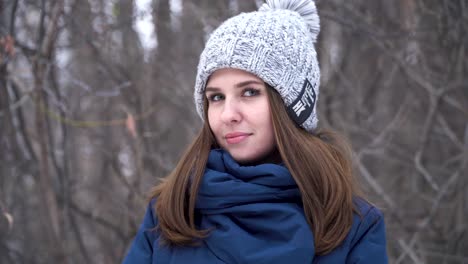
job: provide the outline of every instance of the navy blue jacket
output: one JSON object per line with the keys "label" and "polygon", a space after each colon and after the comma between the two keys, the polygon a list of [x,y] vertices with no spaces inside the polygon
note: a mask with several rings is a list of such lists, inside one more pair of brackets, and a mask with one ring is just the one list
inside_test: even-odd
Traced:
{"label": "navy blue jacket", "polygon": [[149,205],[139,230],[123,263],[195,263],[325,263],[376,264],[387,263],[385,231],[383,216],[379,210],[361,199],[356,198],[355,203],[361,215],[354,215],[352,227],[343,243],[328,254],[320,256],[315,255],[313,233],[305,218],[299,189],[285,166],[273,164],[263,164],[256,166],[241,166],[235,162],[229,154],[222,150],[211,150],[205,173],[198,193],[196,205],[197,224],[200,229],[214,228],[199,247],[169,247],[159,245],[159,234],[152,230],[157,224],[157,214],[154,210],[154,199]]}

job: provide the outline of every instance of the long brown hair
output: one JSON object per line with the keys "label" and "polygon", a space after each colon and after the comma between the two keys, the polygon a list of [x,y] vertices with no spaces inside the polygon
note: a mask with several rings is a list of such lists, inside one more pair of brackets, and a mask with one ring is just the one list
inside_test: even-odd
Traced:
{"label": "long brown hair", "polygon": [[[314,236],[316,254],[321,255],[329,253],[344,240],[352,225],[353,212],[357,212],[353,204],[353,197],[361,194],[356,186],[352,171],[351,152],[349,145],[341,136],[331,131],[322,131],[312,134],[299,127],[289,118],[280,95],[269,86],[267,92],[278,151],[284,163],[290,171],[300,190],[305,214]],[[162,237],[162,241],[174,245],[194,245],[209,234],[209,230],[198,230],[195,224],[195,203],[199,186],[204,172],[210,150],[216,143],[207,120],[199,133],[180,159],[176,167],[161,183],[154,187],[151,193],[151,198],[157,198],[155,207],[159,224],[157,228]],[[205,121],[207,118],[207,105],[205,101]]]}

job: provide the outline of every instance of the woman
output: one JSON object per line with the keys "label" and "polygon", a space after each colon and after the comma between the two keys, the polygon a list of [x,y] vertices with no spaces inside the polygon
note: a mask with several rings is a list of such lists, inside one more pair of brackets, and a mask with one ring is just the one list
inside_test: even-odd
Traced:
{"label": "woman", "polygon": [[319,131],[317,124],[316,102],[318,98],[320,74],[314,45],[319,31],[319,20],[314,2],[305,0],[271,0],[262,6],[259,11],[241,14],[225,21],[210,37],[200,58],[194,94],[197,110],[204,121],[203,127],[174,170],[165,180],[155,187],[144,220],[123,263],[387,263],[385,230],[382,213],[363,199],[355,187],[348,145],[333,132]]}

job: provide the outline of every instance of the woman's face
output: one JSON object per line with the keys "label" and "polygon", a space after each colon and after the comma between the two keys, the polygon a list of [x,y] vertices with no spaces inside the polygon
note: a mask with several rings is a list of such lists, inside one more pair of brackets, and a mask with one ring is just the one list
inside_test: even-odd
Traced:
{"label": "woman's face", "polygon": [[224,149],[229,152],[236,161],[242,164],[258,162],[266,158],[275,150],[276,146],[273,129],[268,98],[266,91],[267,87],[262,80],[254,75],[244,71],[236,69],[220,69],[213,73],[210,77],[206,86],[205,94],[208,101],[208,122],[218,144]]}

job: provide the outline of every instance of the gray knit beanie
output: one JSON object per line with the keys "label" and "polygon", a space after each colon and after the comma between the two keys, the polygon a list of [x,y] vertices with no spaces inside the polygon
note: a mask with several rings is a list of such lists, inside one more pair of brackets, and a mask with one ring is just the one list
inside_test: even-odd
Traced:
{"label": "gray knit beanie", "polygon": [[317,127],[316,102],[318,97],[320,73],[316,52],[314,46],[320,29],[319,20],[315,3],[311,0],[267,0],[258,11],[240,14],[225,21],[212,33],[200,57],[194,92],[195,102],[198,114],[203,118],[204,109],[203,100],[206,84],[210,75],[218,69],[227,68],[241,69],[257,76],[273,88],[281,95],[290,117],[299,125],[311,133]]}

